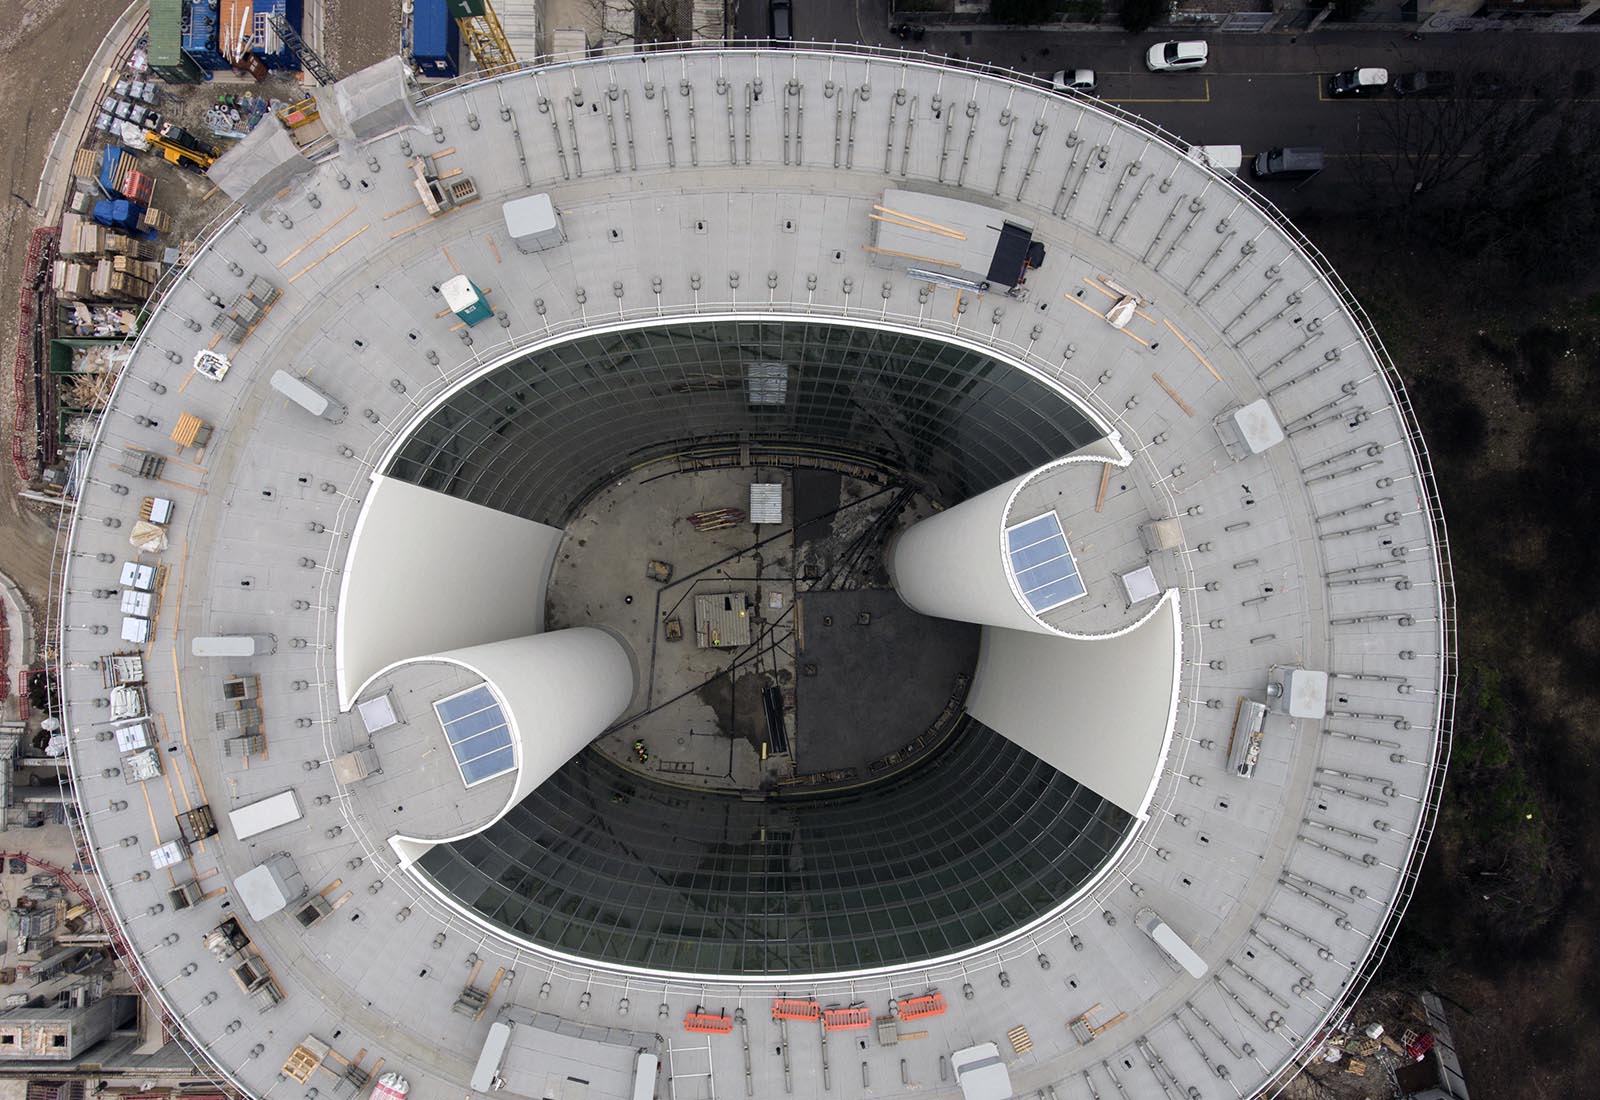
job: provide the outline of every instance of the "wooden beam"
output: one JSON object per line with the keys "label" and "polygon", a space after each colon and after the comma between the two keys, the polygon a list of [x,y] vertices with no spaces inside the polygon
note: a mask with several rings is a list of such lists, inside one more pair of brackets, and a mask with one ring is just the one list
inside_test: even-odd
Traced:
{"label": "wooden beam", "polygon": [[1176,338],[1184,345],[1218,382],[1223,381],[1222,377],[1193,344],[1167,319],[1163,319],[1163,322]]}
{"label": "wooden beam", "polygon": [[293,283],[300,277],[319,264],[330,257],[364,232],[370,227],[370,223],[352,233],[315,260],[290,277],[289,282]]}
{"label": "wooden beam", "polygon": [[1163,378],[1158,372],[1153,372],[1152,377],[1165,393],[1176,403],[1186,416],[1193,417],[1193,410]]}
{"label": "wooden beam", "polygon": [[286,255],[275,267],[281,269],[334,228],[340,222],[354,212],[356,208],[352,207],[334,219],[330,223],[317,233],[309,238],[298,248]]}
{"label": "wooden beam", "polygon": [[868,215],[882,221],[900,218],[901,227],[919,229],[960,240],[966,240],[968,236],[960,231],[918,216],[895,210],[879,204],[874,204],[873,210],[889,216],[889,218]]}
{"label": "wooden beam", "polygon": [[875,254],[891,256],[911,260],[936,266],[959,269],[959,263],[952,261],[946,261],[910,253],[886,249],[871,245],[863,245],[864,250]]}

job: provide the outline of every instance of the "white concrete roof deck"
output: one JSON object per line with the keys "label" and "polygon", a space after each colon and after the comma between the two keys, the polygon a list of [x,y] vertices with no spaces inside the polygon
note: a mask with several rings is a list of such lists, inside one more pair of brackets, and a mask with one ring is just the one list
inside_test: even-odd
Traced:
{"label": "white concrete roof deck", "polygon": [[[785,1075],[766,1001],[776,992],[873,1007],[936,984],[951,1003],[923,1046],[834,1050],[831,1093],[863,1095],[850,1059],[864,1062],[874,1095],[900,1095],[899,1059],[923,1095],[958,1096],[937,1058],[1026,1023],[1035,1047],[1007,1061],[1017,1089],[1157,1097],[1172,1088],[1251,1093],[1303,1047],[1375,950],[1430,825],[1451,684],[1448,577],[1405,407],[1362,330],[1306,252],[1240,190],[1099,106],[927,61],[802,50],[607,57],[460,87],[421,105],[425,126],[340,152],[276,205],[235,215],[210,241],[150,320],[105,423],[73,527],[61,612],[62,674],[74,774],[102,879],[153,988],[226,1075],[257,1096],[274,1089],[281,1062],[304,1033],[387,1058],[420,1095],[462,1089],[496,1007],[666,1035],[679,1073],[697,1056],[735,1090],[749,1036],[754,1095],[779,1096]],[[631,974],[508,940],[443,905],[396,868],[326,769],[304,769],[367,738],[335,704],[331,647],[338,570],[375,461],[425,402],[494,356],[601,323],[719,315],[839,318],[947,336],[1007,357],[1068,387],[1118,427],[1149,485],[1185,519],[1180,568],[1185,666],[1177,733],[1148,821],[1102,880],[1057,917],[968,957],[861,976],[759,981]],[[121,447],[166,448],[164,431],[186,409],[218,427],[200,467],[169,462],[163,494],[179,501],[151,661],[151,707],[192,754],[167,755],[172,798],[225,808],[293,785],[307,816],[247,846],[206,841],[191,862],[228,880],[274,850],[289,849],[313,891],[338,878],[354,898],[309,931],[279,915],[249,929],[289,996],[261,1018],[199,941],[223,917],[214,904],[162,913],[166,879],[130,880],[177,830],[163,817],[107,808],[128,797],[113,746],[94,738],[101,675],[88,664],[115,648],[114,574],[142,485],[114,470]],[[893,183],[992,202],[1033,221],[1050,254],[1025,299],[965,300],[868,265],[861,253],[874,196]],[[1335,675],[1326,723],[1272,720],[1254,780],[1226,775],[1226,730],[1239,694],[1260,694],[1271,664],[1303,664]],[[256,273],[285,289],[220,385],[186,377],[216,292],[227,298]],[[260,673],[272,752],[246,771],[224,758],[208,727],[225,674]],[[485,199],[426,225],[413,209],[404,144],[464,168]],[[569,244],[533,257],[507,247],[498,202],[548,189],[562,211]],[[1220,449],[1210,418],[1265,393],[1289,440],[1235,466]],[[335,428],[269,394],[266,377],[287,362],[309,370],[352,410]],[[219,632],[275,632],[278,653],[236,667],[192,662],[174,637]],[[460,339],[430,287],[460,267],[507,316]],[[630,1047],[600,1039],[563,1039],[562,1057],[594,1068],[592,1096],[619,1095]],[[1100,274],[1138,289],[1150,318],[1113,330],[1076,293]],[[1153,908],[1212,968],[1199,983],[1178,972],[1133,922],[1139,908]],[[481,1021],[449,1011],[475,956],[515,973]],[[788,1025],[793,1082],[820,1097],[821,1053],[808,1025]],[[745,1011],[739,1035],[723,1039],[683,1035],[680,1017],[697,1004]],[[1097,1002],[1129,1019],[1081,1049],[1061,1023]],[[514,1060],[550,1032],[516,1029]],[[506,1091],[536,1097],[543,1082],[516,1074]]]}

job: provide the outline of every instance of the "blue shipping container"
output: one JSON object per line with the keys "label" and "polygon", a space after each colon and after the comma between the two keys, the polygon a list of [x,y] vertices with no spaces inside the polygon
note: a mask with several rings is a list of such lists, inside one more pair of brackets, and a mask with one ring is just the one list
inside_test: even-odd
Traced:
{"label": "blue shipping container", "polygon": [[453,77],[458,74],[459,26],[449,13],[446,0],[416,0],[413,10],[412,43],[412,56],[424,76],[443,78]]}
{"label": "blue shipping container", "polygon": [[181,49],[203,68],[212,71],[230,68],[218,48],[218,0],[190,0],[184,6],[184,13],[181,26]]}

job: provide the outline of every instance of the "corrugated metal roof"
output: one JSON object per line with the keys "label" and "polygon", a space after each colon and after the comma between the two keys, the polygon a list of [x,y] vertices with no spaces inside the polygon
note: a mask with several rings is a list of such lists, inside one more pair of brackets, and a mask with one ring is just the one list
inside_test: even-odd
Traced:
{"label": "corrugated metal roof", "polygon": [[746,596],[741,593],[720,594],[697,596],[695,604],[696,618],[696,640],[699,648],[748,647],[751,638],[750,621]]}
{"label": "corrugated metal roof", "polygon": [[749,519],[752,524],[781,524],[783,520],[783,485],[779,483],[752,483],[749,488]]}
{"label": "corrugated metal roof", "polygon": [[151,66],[164,67],[174,66],[180,64],[181,48],[181,29],[183,0],[149,0],[149,32],[148,59]]}

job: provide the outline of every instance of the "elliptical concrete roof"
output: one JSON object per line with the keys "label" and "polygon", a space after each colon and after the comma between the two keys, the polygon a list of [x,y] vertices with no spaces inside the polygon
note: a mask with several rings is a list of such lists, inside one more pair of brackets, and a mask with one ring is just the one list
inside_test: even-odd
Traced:
{"label": "elliptical concrete roof", "polygon": [[[421,124],[336,153],[281,200],[224,219],[148,321],[104,423],[71,531],[58,636],[74,777],[101,880],[150,985],[177,1027],[251,1094],[280,1090],[279,1069],[307,1033],[404,1072],[420,1095],[464,1090],[492,1018],[518,1020],[502,1074],[509,1094],[537,1097],[548,1075],[589,1079],[591,1096],[625,1096],[632,1049],[656,1032],[671,1073],[713,1073],[730,1093],[747,1071],[754,1096],[813,1091],[828,1071],[808,1027],[769,1019],[775,994],[888,1009],[891,1000],[938,986],[949,1007],[925,1023],[930,1042],[848,1051],[879,1096],[902,1069],[924,1095],[955,1097],[939,1057],[1024,1024],[1033,1047],[1006,1059],[1018,1090],[1147,1097],[1261,1087],[1346,1006],[1388,944],[1429,834],[1448,747],[1452,645],[1449,576],[1430,473],[1404,394],[1367,325],[1303,241],[1242,187],[1185,157],[1178,146],[1095,103],[925,58],[801,49],[777,52],[708,50],[604,57],[438,90],[414,109]],[[423,405],[495,359],[577,331],[716,316],[797,316],[934,334],[1002,357],[1064,389],[1118,431],[1152,518],[1183,515],[1182,546],[1166,551],[1182,621],[1182,700],[1149,814],[1104,875],[1037,925],[960,957],[846,978],[725,981],[624,971],[506,938],[399,872],[381,834],[320,763],[366,739],[336,700],[332,651],[338,573],[376,462]],[[202,460],[169,460],[163,494],[179,500],[156,631],[148,653],[151,710],[162,717],[172,804],[208,801],[218,811],[294,785],[306,816],[246,845],[225,832],[196,846],[187,866],[225,883],[276,850],[291,851],[307,881],[341,906],[309,929],[282,915],[246,928],[287,996],[263,1017],[201,940],[223,917],[215,900],[175,912],[146,852],[177,835],[159,789],[141,814],[111,743],[96,738],[102,657],[118,647],[114,579],[141,486],[117,468],[130,449],[161,449],[179,411],[193,411],[218,429]],[[1050,252],[1022,298],[964,296],[868,263],[862,250],[877,195],[897,185],[962,196],[1025,217]],[[272,752],[242,770],[211,731],[224,669],[190,659],[174,637],[227,632],[276,634],[277,653],[256,660]],[[1273,725],[1252,780],[1233,778],[1225,760],[1237,699],[1262,693],[1275,665],[1300,665],[1333,675],[1328,719]],[[230,299],[258,275],[284,293],[239,349],[222,384],[188,377],[216,293]],[[504,239],[499,203],[535,189],[553,194],[569,239],[557,253],[521,257]],[[484,199],[432,221],[412,205],[411,154],[443,153],[475,181]],[[1287,442],[1236,465],[1220,447],[1213,420],[1263,395],[1273,403]],[[336,392],[352,414],[335,427],[269,394],[268,375],[291,364]],[[457,331],[430,288],[458,268],[474,276],[503,320]],[[1140,909],[1153,908],[1211,967],[1207,978],[1189,978],[1135,924]],[[508,972],[480,1019],[450,1010],[478,963]],[[684,1035],[683,1015],[697,1008],[743,1012],[735,1037]],[[1096,1004],[1128,1017],[1085,1047],[1061,1023]],[[1138,293],[1140,310],[1124,329],[1106,323],[1117,283]],[[854,1066],[833,1065],[832,1089],[859,1096]]]}

